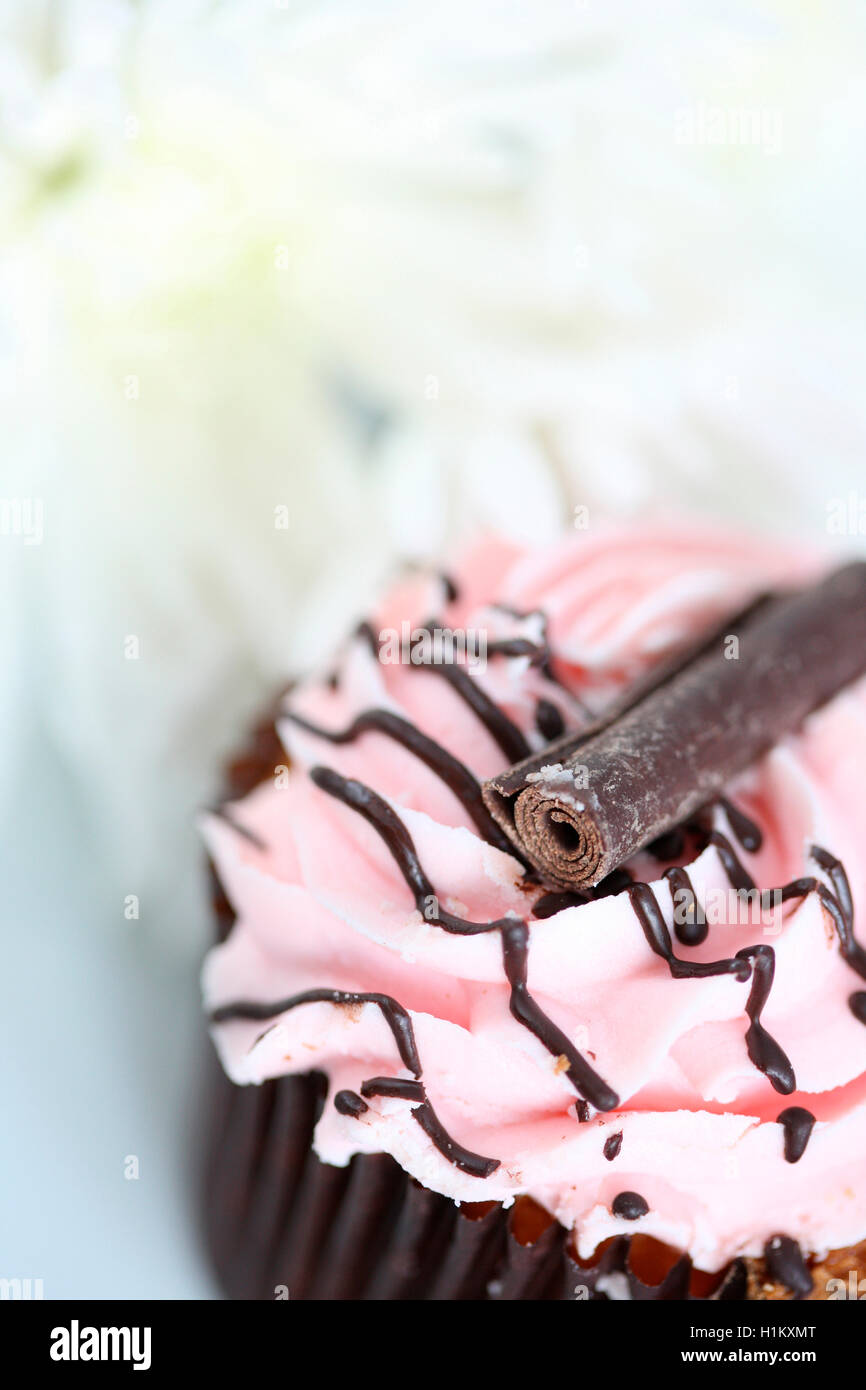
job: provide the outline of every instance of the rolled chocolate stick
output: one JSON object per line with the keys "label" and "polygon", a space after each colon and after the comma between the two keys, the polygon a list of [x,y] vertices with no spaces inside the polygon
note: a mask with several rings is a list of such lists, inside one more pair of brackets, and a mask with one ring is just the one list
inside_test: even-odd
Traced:
{"label": "rolled chocolate stick", "polygon": [[499,824],[552,888],[581,890],[594,886],[641,848],[688,819],[729,782],[844,687],[866,673],[866,562],[856,562],[834,572],[810,589],[764,596],[725,622],[688,654],[678,654],[587,729],[566,736],[483,785],[484,799]]}

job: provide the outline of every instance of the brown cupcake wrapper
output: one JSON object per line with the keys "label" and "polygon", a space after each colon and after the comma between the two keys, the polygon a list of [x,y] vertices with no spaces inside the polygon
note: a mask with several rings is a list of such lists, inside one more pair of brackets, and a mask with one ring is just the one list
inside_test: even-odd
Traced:
{"label": "brown cupcake wrapper", "polygon": [[[659,1285],[646,1285],[629,1269],[630,1237],[610,1242],[593,1268],[584,1268],[571,1257],[567,1230],[551,1219],[528,1235],[520,1233],[520,1207],[488,1202],[462,1206],[419,1185],[388,1155],[356,1155],[344,1169],[321,1162],[312,1149],[313,1133],[325,1099],[327,1082],[320,1073],[284,1077],[255,1086],[234,1086],[213,1061],[211,1122],[204,1188],[204,1224],[210,1256],[226,1296],[240,1300],[551,1301],[605,1298],[605,1279],[613,1274],[625,1277],[631,1299],[689,1299],[690,1260],[684,1255]],[[746,1266],[737,1261],[711,1298],[744,1298],[746,1288]]]}
{"label": "brown cupcake wrapper", "polygon": [[563,1230],[554,1223],[536,1247],[519,1246],[509,1233],[507,1215],[497,1203],[461,1209],[448,1199],[421,1187],[388,1155],[357,1155],[345,1169],[322,1163],[312,1150],[313,1131],[324,1101],[326,1082],[321,1074],[285,1077],[247,1088],[233,1085],[220,1071],[214,1078],[213,1122],[205,1178],[205,1229],[210,1255],[225,1293],[234,1299],[348,1300],[485,1299],[495,1279],[499,1297],[524,1298],[542,1284],[546,1287],[564,1276]]}

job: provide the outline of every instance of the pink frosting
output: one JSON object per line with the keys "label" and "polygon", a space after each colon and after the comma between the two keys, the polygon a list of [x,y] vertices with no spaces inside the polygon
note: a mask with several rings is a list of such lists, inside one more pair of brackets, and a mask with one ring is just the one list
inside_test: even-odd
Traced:
{"label": "pink frosting", "polygon": [[[440,1154],[403,1099],[373,1098],[360,1118],[338,1112],[332,1096],[373,1076],[409,1077],[378,1007],[309,1003],[266,1022],[230,1021],[213,1029],[229,1077],[241,1084],[315,1068],[327,1073],[331,1089],[314,1140],[321,1159],[343,1166],[358,1152],[388,1152],[424,1185],[457,1200],[509,1202],[528,1193],[575,1232],[582,1257],[612,1234],[643,1232],[691,1253],[698,1267],[715,1271],[737,1254],[758,1254],[768,1236],[782,1230],[818,1254],[866,1238],[866,1029],[848,1008],[848,996],[864,985],[841,957],[831,923],[814,894],[770,926],[715,921],[702,947],[677,947],[679,954],[710,961],[762,940],[776,950],[776,975],[762,1021],[793,1063],[798,1090],[781,1097],[748,1058],[745,1041],[747,986],[730,977],[676,980],[650,950],[625,893],[534,921],[517,860],[482,840],[460,801],[419,759],[377,731],[336,746],[285,720],[278,726],[292,768],[229,809],[262,842],[260,849],[217,817],[206,818],[204,834],[238,918],[227,941],[209,953],[203,979],[208,1008],[239,999],[274,1000],[319,987],[390,994],[411,1013],[428,1098],[446,1129],[463,1147],[501,1162],[487,1179],[466,1174]],[[538,617],[518,619],[489,604],[545,613],[557,673],[586,705],[597,707],[678,642],[765,585],[803,579],[817,562],[788,547],[690,526],[595,530],[541,551],[522,551],[494,539],[479,545],[451,570],[459,595],[449,604],[440,579],[416,575],[390,593],[370,622],[376,630],[440,616],[444,626],[483,629],[491,636],[538,635]],[[807,848],[817,841],[845,862],[857,911],[866,897],[866,682],[842,694],[729,789],[731,798],[758,821],[765,835],[760,852],[741,855],[760,888],[816,872]],[[425,920],[380,836],[361,816],[316,786],[306,773],[320,763],[373,787],[400,814],[443,906],[478,921],[515,913],[529,922],[529,988],[534,998],[620,1096],[620,1108],[577,1122],[574,1089],[543,1045],[511,1016],[499,934],[459,937]],[[434,671],[378,662],[360,636],[341,655],[336,686],[317,678],[294,689],[290,708],[327,729],[342,729],[373,706],[399,712],[465,763],[479,780],[499,772],[508,760],[471,709]],[[580,726],[580,705],[521,656],[494,657],[471,677],[502,707],[535,749],[544,745],[534,723],[538,698],[557,703],[569,727]],[[817,1120],[803,1158],[786,1163],[778,1113],[790,1104],[806,1106]],[[688,866],[699,899],[717,903],[730,886],[712,846]],[[637,864],[671,924],[671,898],[657,863],[643,855]],[[613,1216],[611,1202],[622,1190],[640,1192],[650,1209],[638,1222]],[[605,1139],[622,1133],[619,1156],[604,1158]]]}

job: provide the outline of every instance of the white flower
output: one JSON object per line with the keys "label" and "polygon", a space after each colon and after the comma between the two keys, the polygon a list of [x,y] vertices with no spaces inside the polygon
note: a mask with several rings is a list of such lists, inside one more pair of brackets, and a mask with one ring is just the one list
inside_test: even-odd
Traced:
{"label": "white flower", "polygon": [[[861,192],[855,177],[866,112],[858,68],[865,19],[857,0],[841,0],[828,15],[789,0],[729,4],[719,20],[683,0],[538,0],[531,6],[499,0],[316,0],[214,6],[201,0],[6,5],[8,37],[0,53],[0,212],[6,248],[0,267],[0,375],[7,498],[39,496],[46,512],[42,546],[0,546],[14,601],[5,631],[7,748],[21,747],[21,704],[30,707],[34,748],[57,749],[79,791],[85,826],[119,892],[191,886],[192,833],[182,839],[194,802],[210,794],[216,760],[264,684],[318,653],[396,555],[439,552],[462,531],[488,524],[523,535],[551,533],[576,506],[637,510],[681,500],[768,526],[796,521],[822,533],[828,498],[860,483],[866,427],[859,378]],[[127,636],[141,639],[138,659],[123,656]]]}

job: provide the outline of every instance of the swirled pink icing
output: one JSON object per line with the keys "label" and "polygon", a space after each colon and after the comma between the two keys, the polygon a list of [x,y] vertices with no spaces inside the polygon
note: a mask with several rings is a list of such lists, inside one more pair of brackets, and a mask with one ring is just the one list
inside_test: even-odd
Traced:
{"label": "swirled pink icing", "polygon": [[[290,765],[229,810],[261,843],[257,845],[215,816],[204,821],[205,838],[237,918],[228,939],[207,956],[203,986],[208,1009],[239,999],[274,1001],[315,988],[390,994],[410,1012],[429,1101],[450,1135],[465,1148],[501,1161],[486,1179],[463,1172],[436,1148],[404,1099],[372,1097],[361,1116],[339,1113],[332,1097],[374,1076],[411,1077],[375,1004],[308,1003],[264,1022],[233,1020],[213,1028],[225,1070],[239,1085],[318,1068],[329,1078],[329,1099],[316,1129],[315,1148],[322,1160],[344,1166],[356,1152],[387,1152],[424,1185],[459,1201],[510,1200],[527,1193],[574,1231],[581,1257],[612,1234],[644,1232],[690,1253],[698,1267],[714,1271],[738,1254],[758,1254],[769,1235],[783,1231],[817,1254],[866,1238],[866,1029],[847,1004],[852,991],[866,987],[842,957],[831,921],[814,893],[767,922],[738,921],[717,849],[712,844],[686,865],[699,899],[715,905],[706,942],[676,949],[683,957],[712,961],[761,940],[775,949],[775,978],[762,1021],[793,1063],[797,1091],[782,1097],[749,1058],[745,1041],[747,985],[733,978],[675,979],[645,939],[625,892],[536,919],[518,860],[483,840],[463,804],[418,757],[377,731],[336,746],[285,718],[278,725]],[[495,539],[479,543],[452,568],[456,598],[435,577],[413,575],[391,591],[369,620],[375,632],[438,617],[443,626],[538,639],[544,614],[557,684],[525,656],[493,656],[470,675],[538,749],[546,742],[535,726],[539,698],[555,704],[571,728],[681,641],[769,584],[798,582],[821,569],[821,562],[795,548],[688,525],[597,529],[543,550],[522,550]],[[866,681],[846,690],[734,784],[728,793],[763,829],[762,847],[741,856],[759,887],[771,888],[816,871],[808,850],[816,842],[843,860],[857,912],[866,908]],[[618,1093],[619,1107],[578,1123],[575,1092],[560,1064],[511,1014],[499,934],[456,936],[424,918],[380,835],[362,817],[315,785],[307,774],[319,764],[373,787],[398,812],[444,908],[478,921],[514,914],[530,923],[528,981],[533,998]],[[329,730],[345,729],[364,709],[383,708],[402,715],[463,762],[480,781],[510,761],[468,704],[429,668],[379,662],[361,635],[346,644],[333,682],[317,677],[294,688],[286,707]],[[780,1110],[804,1105],[817,1119],[802,1159],[785,1162]],[[642,855],[633,867],[652,887],[670,927],[672,900],[658,863]],[[649,1212],[635,1222],[613,1215],[612,1200],[623,1190],[641,1193]],[[604,1156],[605,1140],[620,1132],[623,1142],[613,1161]]]}

